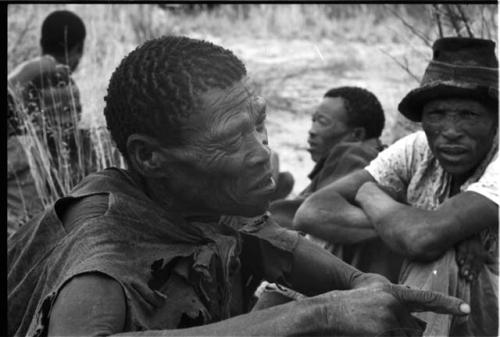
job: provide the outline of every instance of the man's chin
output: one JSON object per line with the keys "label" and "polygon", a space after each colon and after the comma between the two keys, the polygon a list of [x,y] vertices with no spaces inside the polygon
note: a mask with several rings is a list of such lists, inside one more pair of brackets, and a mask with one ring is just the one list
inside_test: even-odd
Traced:
{"label": "man's chin", "polygon": [[318,153],[310,150],[307,151],[310,153],[311,159],[313,162],[317,163],[321,157]]}
{"label": "man's chin", "polygon": [[470,162],[458,161],[452,162],[444,160],[440,157],[440,163],[444,170],[445,171],[454,176],[462,176],[470,174],[474,169],[474,166],[471,165]]}

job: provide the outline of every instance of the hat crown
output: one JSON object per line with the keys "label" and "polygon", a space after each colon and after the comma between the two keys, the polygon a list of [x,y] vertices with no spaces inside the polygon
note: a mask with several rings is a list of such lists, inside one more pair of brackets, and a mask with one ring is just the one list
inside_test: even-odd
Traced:
{"label": "hat crown", "polygon": [[495,42],[489,40],[473,38],[451,37],[438,39],[433,45],[433,61],[454,64],[452,65],[479,67],[498,68],[498,61],[495,52]]}
{"label": "hat crown", "polygon": [[452,97],[472,98],[493,106],[498,106],[498,62],[495,52],[495,42],[483,39],[456,37],[439,38],[433,45],[433,57],[426,69],[419,87],[409,92],[400,103],[398,108],[401,113],[411,120],[420,122],[423,103],[433,99]]}

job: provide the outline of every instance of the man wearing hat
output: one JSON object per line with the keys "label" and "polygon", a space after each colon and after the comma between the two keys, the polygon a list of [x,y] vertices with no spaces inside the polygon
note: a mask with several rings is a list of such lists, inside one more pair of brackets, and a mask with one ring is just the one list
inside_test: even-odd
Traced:
{"label": "man wearing hat", "polygon": [[335,243],[351,243],[379,237],[392,249],[406,257],[400,276],[400,282],[416,288],[436,290],[471,301],[471,314],[467,321],[429,314],[419,315],[428,325],[423,335],[498,335],[498,205],[500,201],[499,185],[498,136],[498,63],[494,50],[494,41],[471,38],[441,38],[433,44],[433,58],[426,70],[419,88],[412,90],[399,105],[400,112],[411,120],[421,122],[423,130],[404,137],[382,152],[363,170],[351,174],[309,197],[298,210],[294,223],[296,228]]}

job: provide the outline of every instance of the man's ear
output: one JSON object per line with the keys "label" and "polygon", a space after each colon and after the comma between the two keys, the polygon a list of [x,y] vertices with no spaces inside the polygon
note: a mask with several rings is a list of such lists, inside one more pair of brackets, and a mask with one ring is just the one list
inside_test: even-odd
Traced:
{"label": "man's ear", "polygon": [[366,139],[366,131],[364,127],[354,127],[352,131],[352,140],[355,141],[362,141]]}
{"label": "man's ear", "polygon": [[152,137],[141,134],[131,134],[127,140],[127,152],[130,166],[138,173],[144,177],[159,178],[168,176],[170,170],[167,168],[172,168],[172,164],[180,159],[175,157],[176,151],[168,151],[159,141]]}

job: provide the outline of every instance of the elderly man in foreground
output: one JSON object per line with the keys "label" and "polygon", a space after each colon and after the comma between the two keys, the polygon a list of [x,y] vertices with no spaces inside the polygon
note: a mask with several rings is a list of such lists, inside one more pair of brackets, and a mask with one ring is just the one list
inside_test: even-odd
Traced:
{"label": "elderly man in foreground", "polygon": [[299,209],[294,220],[298,229],[338,243],[360,242],[378,236],[394,250],[407,258],[400,275],[400,282],[413,287],[434,290],[459,297],[471,302],[471,314],[467,320],[426,313],[420,316],[427,324],[425,335],[434,336],[453,335],[496,336],[498,331],[498,215],[500,170],[498,159],[498,63],[492,41],[472,38],[444,38],[436,41],[433,47],[433,58],[426,71],[420,87],[410,92],[399,105],[400,112],[412,121],[421,121],[423,130],[401,139],[384,151],[363,170],[350,175],[311,196]]}
{"label": "elderly man in foreground", "polygon": [[[392,284],[380,276],[362,273],[291,231],[281,228],[263,215],[276,184],[271,177],[270,152],[265,128],[266,109],[263,99],[255,95],[247,84],[245,66],[232,52],[207,42],[181,37],[165,37],[147,42],[129,54],[114,72],[110,81],[104,114],[113,138],[129,165],[129,170],[110,169],[88,176],[66,197],[59,200],[41,216],[18,231],[10,238],[8,256],[8,291],[9,335],[65,336],[74,335],[109,335],[121,333],[132,336],[231,335],[376,335],[392,332],[417,332],[422,328],[409,312],[425,310],[461,315],[469,313],[469,305],[455,298]],[[264,279],[283,283],[310,297],[262,310],[249,312],[255,287]]]}

